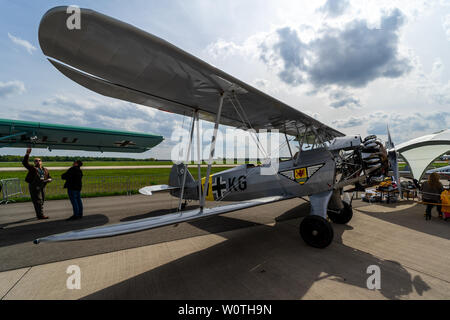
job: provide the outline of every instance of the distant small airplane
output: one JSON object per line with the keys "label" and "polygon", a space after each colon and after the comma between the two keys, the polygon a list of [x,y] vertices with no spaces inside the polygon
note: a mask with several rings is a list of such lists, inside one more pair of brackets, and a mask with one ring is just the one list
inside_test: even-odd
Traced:
{"label": "distant small airplane", "polygon": [[[450,166],[446,166],[438,168],[428,170],[424,173],[423,178],[427,178],[431,173],[435,172],[439,174],[440,176],[445,178],[446,177],[450,178]],[[401,170],[403,171],[399,171],[400,176],[405,178],[414,179],[410,170]]]}
{"label": "distant small airplane", "polygon": [[450,164],[449,166],[439,167],[441,168],[431,169],[426,171],[426,175],[430,175],[431,173],[435,172],[442,176],[446,176],[450,177]]}

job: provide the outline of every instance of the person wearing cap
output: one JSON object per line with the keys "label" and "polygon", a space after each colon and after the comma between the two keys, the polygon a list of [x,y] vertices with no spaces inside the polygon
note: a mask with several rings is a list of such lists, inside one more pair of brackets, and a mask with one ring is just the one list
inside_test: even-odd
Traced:
{"label": "person wearing cap", "polygon": [[38,219],[48,219],[49,217],[44,215],[45,188],[47,184],[52,181],[51,177],[48,170],[44,167],[40,158],[34,158],[34,166],[29,163],[29,157],[32,149],[28,148],[22,162],[23,166],[28,170],[25,180],[29,185],[29,190],[31,199],[34,206],[35,212]]}

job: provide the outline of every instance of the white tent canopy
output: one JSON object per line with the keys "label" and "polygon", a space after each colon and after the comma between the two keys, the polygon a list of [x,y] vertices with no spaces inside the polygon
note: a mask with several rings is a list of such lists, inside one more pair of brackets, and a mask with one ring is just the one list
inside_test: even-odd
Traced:
{"label": "white tent canopy", "polygon": [[450,150],[450,128],[430,135],[424,136],[408,141],[397,146],[396,149],[407,162],[411,170],[411,172],[414,178],[420,180],[426,169],[436,158],[444,154]]}

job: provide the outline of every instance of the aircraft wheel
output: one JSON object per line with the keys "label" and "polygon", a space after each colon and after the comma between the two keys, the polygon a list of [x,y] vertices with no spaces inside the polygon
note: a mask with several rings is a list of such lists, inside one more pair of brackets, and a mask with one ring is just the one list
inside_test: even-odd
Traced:
{"label": "aircraft wheel", "polygon": [[319,216],[315,215],[311,215],[304,218],[300,225],[299,231],[301,236],[306,243],[311,246],[317,248],[324,248],[328,246],[332,241],[334,236],[334,232],[332,227],[330,223],[325,219]]}
{"label": "aircraft wheel", "polygon": [[353,214],[352,206],[347,203],[343,201],[344,208],[339,211],[341,212],[338,213],[330,211],[327,212],[328,216],[334,223],[341,224],[345,224],[349,222],[352,218]]}

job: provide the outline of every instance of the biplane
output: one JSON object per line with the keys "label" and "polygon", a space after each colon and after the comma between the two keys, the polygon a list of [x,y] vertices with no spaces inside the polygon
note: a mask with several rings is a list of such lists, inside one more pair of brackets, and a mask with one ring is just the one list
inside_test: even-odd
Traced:
{"label": "biplane", "polygon": [[[39,39],[40,47],[52,65],[67,77],[80,85],[100,94],[169,112],[192,117],[188,154],[191,150],[196,123],[198,132],[200,119],[215,123],[211,141],[206,176],[194,178],[184,163],[173,165],[168,185],[153,186],[142,188],[139,192],[148,195],[158,192],[168,192],[179,198],[179,212],[134,221],[70,232],[37,239],[34,242],[77,240],[112,236],[205,218],[233,211],[300,197],[309,197],[311,208],[310,214],[302,220],[299,229],[300,235],[308,245],[319,248],[326,248],[333,240],[333,228],[331,222],[342,224],[348,223],[353,215],[351,201],[343,201],[343,188],[353,185],[360,188],[380,182],[388,169],[387,152],[376,136],[369,136],[363,140],[359,135],[347,136],[300,111],[291,107],[214,67],[162,39],[128,24],[89,9],[80,9],[80,29],[70,29],[65,25],[70,13],[67,7],[55,7],[44,14],[39,27]],[[262,174],[263,169],[272,168],[270,161],[262,165],[242,165],[211,175],[211,166],[215,151],[217,133],[220,124],[246,130],[277,130],[287,138],[294,137],[299,144],[299,152],[291,155],[289,160],[281,162],[271,175]],[[187,200],[199,200],[199,208],[191,210],[183,210],[183,202]],[[214,207],[205,207],[206,201],[233,201],[233,203]],[[200,156],[200,143],[196,145]]]}

